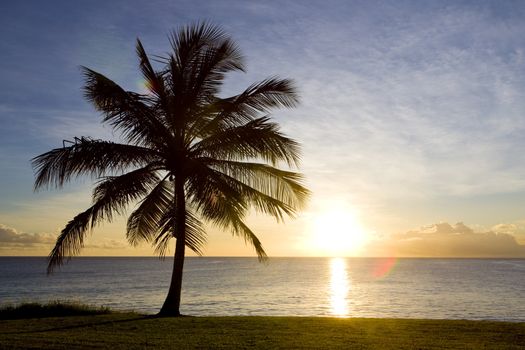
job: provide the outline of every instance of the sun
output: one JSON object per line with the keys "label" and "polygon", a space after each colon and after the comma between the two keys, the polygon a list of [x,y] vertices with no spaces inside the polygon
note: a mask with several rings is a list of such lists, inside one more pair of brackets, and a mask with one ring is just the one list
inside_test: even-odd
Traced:
{"label": "sun", "polygon": [[358,219],[354,210],[346,207],[336,207],[320,213],[314,217],[312,225],[312,248],[318,255],[338,257],[358,255],[367,241],[367,237],[366,233]]}

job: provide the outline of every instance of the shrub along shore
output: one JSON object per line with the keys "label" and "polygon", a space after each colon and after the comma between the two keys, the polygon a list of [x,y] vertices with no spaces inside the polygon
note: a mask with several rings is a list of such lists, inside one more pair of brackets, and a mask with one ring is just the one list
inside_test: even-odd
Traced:
{"label": "shrub along shore", "polygon": [[266,317],[250,316],[228,317],[195,317],[163,318],[128,312],[112,312],[106,308],[95,308],[74,304],[53,303],[48,305],[30,304],[0,309],[0,349],[33,348],[101,348],[124,349],[136,348],[175,349],[211,348],[220,349],[312,349],[317,348],[366,349],[525,349],[525,323],[482,321],[448,320],[345,318],[305,317]]}

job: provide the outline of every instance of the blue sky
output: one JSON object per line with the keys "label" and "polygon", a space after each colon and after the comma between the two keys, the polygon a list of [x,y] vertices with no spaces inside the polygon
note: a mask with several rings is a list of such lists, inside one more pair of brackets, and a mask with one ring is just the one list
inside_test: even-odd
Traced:
{"label": "blue sky", "polygon": [[[309,225],[324,213],[336,210],[351,212],[369,238],[371,251],[383,252],[377,241],[387,241],[394,245],[418,231],[422,236],[431,227],[439,235],[438,223],[449,223],[456,234],[469,234],[455,223],[464,222],[468,228],[491,239],[491,233],[510,234],[517,243],[525,244],[525,16],[524,1],[165,1],[141,1],[44,2],[40,1],[4,2],[0,6],[0,73],[3,81],[0,97],[0,223],[1,255],[11,252],[47,253],[52,238],[73,215],[89,205],[90,178],[79,181],[60,191],[33,192],[30,158],[61,145],[62,140],[78,136],[118,139],[82,97],[80,64],[97,70],[131,90],[142,89],[134,51],[135,39],[139,37],[150,54],[162,54],[168,50],[167,33],[182,25],[205,19],[222,26],[237,42],[247,58],[247,73],[230,76],[223,94],[234,94],[255,81],[274,75],[295,79],[303,100],[297,109],[277,111],[274,116],[286,132],[304,145],[302,169],[314,194],[309,207],[298,220],[278,226],[263,218],[253,218],[254,227],[271,253],[282,255],[312,254],[300,243],[309,239]],[[122,222],[103,226],[93,238],[93,249],[107,246],[107,254],[133,254],[125,245]],[[233,243],[224,233],[216,233],[210,240],[208,254],[251,254],[241,243]],[[32,246],[22,243],[38,236]]]}

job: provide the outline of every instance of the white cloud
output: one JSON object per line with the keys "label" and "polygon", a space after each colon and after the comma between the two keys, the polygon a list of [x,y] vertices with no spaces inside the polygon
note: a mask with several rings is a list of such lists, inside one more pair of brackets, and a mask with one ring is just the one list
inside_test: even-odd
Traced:
{"label": "white cloud", "polygon": [[[48,233],[32,233],[20,232],[14,228],[0,224],[0,250],[2,254],[13,255],[25,254],[36,255],[48,255],[56,241],[57,235]],[[110,255],[120,255],[124,253],[133,254],[138,253],[133,249],[129,249],[130,247],[126,241],[104,237],[96,238],[88,237],[85,245],[80,255],[82,255],[82,252],[95,255],[106,254],[111,251]]]}
{"label": "white cloud", "polygon": [[[438,223],[400,234],[396,234],[378,241],[372,242],[367,249],[367,255],[385,255],[421,257],[519,257],[525,257],[525,246],[518,243],[515,236],[509,233],[489,231],[485,232],[477,232],[462,223],[451,225],[447,223]],[[500,226],[501,229],[507,229],[513,226],[508,224],[507,227]]]}
{"label": "white cloud", "polygon": [[0,244],[5,247],[10,246],[24,246],[45,245],[49,245],[54,243],[56,238],[54,235],[45,233],[22,233],[13,228],[0,224]]}
{"label": "white cloud", "polygon": [[520,244],[525,244],[525,221],[518,221],[515,223],[506,224],[506,223],[494,225],[491,229],[491,231],[498,233],[508,234],[514,236]]}
{"label": "white cloud", "polygon": [[514,234],[518,230],[518,226],[515,224],[496,224],[498,225],[494,225],[491,230],[494,232],[499,233]]}

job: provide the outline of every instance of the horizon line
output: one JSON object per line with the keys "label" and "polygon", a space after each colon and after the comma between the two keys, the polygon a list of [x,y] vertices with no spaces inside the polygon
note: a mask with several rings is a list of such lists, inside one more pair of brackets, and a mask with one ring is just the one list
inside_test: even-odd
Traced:
{"label": "horizon line", "polygon": [[[300,259],[309,258],[317,259],[321,258],[338,259],[336,258],[351,259],[431,259],[519,259],[523,260],[525,257],[515,256],[271,256],[266,258],[269,260],[273,258],[296,258]],[[92,255],[87,255],[85,256],[77,256],[71,257],[71,259],[86,258],[149,258],[161,260],[168,259],[173,259],[173,256],[160,257],[151,255]],[[184,258],[250,258],[257,259],[257,256],[238,256],[234,255],[230,256],[224,255],[219,255],[215,256],[187,256]],[[48,258],[48,255],[0,255],[0,258]]]}

